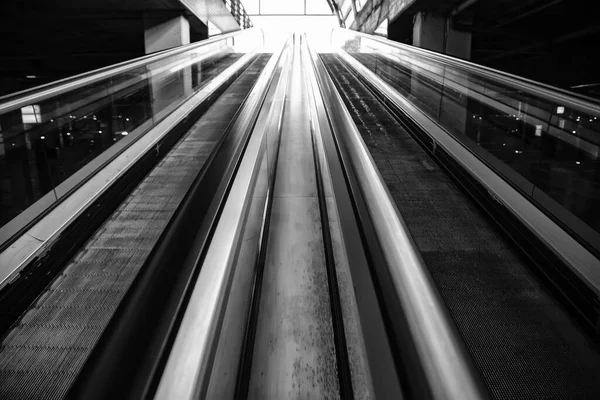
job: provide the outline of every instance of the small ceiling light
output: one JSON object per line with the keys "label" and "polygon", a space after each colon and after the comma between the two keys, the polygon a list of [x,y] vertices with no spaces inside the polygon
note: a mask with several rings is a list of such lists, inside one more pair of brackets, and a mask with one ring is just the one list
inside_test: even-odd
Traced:
{"label": "small ceiling light", "polygon": [[40,139],[44,140],[45,138],[45,136],[41,136]]}
{"label": "small ceiling light", "polygon": [[29,79],[35,79],[38,77],[35,75],[26,75],[26,78]]}
{"label": "small ceiling light", "polygon": [[126,136],[128,135],[128,132],[127,131],[123,131],[121,134],[121,135]]}

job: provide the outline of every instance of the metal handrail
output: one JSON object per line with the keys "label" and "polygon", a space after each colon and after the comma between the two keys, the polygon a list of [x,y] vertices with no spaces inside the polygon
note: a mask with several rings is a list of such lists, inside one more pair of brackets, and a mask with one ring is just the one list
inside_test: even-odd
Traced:
{"label": "metal handrail", "polygon": [[[251,28],[253,29],[242,30],[216,36],[203,41],[175,48],[144,56],[138,58],[71,77],[34,88],[11,94],[0,98],[0,115],[23,107],[28,105],[35,104],[42,101],[71,91],[127,72],[170,57],[219,42],[226,39],[258,30],[263,31],[259,28]],[[263,33],[263,43],[264,41],[264,31]]]}
{"label": "metal handrail", "polygon": [[[382,178],[368,149],[323,64],[312,48],[311,58],[320,88],[325,98],[332,125],[338,127],[338,140],[346,151],[371,220],[395,290],[393,295],[400,305],[404,317],[402,321],[409,333],[411,342],[407,347],[414,348],[418,356],[418,370],[422,370],[422,381],[427,386],[419,389],[436,399],[476,400],[489,398],[455,325],[411,235]],[[403,318],[399,314],[394,318]]]}
{"label": "metal handrail", "polygon": [[488,79],[496,81],[501,84],[520,90],[524,90],[542,98],[583,111],[591,115],[600,115],[600,104],[598,100],[546,84],[481,65],[475,63],[425,49],[389,40],[381,37],[347,29],[340,28],[336,28],[332,30],[330,37],[330,43],[333,43],[333,36],[336,31],[346,31],[356,36],[364,37],[383,44],[402,50],[411,52],[444,64],[447,66],[452,66],[484,77]]}
{"label": "metal handrail", "polygon": [[155,399],[181,399],[204,398],[203,392],[207,391],[211,368],[211,354],[218,342],[219,319],[224,316],[225,294],[230,281],[242,225],[245,220],[244,216],[247,212],[248,198],[251,194],[253,177],[257,171],[263,132],[258,136],[254,130],[254,125],[264,104],[270,104],[271,97],[269,90],[276,81],[276,73],[285,60],[285,51],[289,43],[289,39],[271,58],[264,68],[245,102],[245,106],[232,127],[233,132],[239,130],[250,136],[240,158],[235,178],[232,182],[207,248],[203,252],[203,258],[188,258],[188,262],[202,262],[201,271],[193,287],[177,334],[154,396]]}

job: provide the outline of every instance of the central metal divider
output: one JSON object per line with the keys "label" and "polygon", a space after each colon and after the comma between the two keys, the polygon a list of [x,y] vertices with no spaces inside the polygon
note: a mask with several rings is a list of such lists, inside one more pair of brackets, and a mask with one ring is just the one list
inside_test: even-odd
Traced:
{"label": "central metal divider", "polygon": [[197,260],[202,266],[156,392],[157,399],[223,398],[231,399],[332,398],[386,398],[487,399],[487,393],[410,236],[323,64],[302,36],[294,35],[283,47],[273,82],[267,90],[265,99],[203,257]]}

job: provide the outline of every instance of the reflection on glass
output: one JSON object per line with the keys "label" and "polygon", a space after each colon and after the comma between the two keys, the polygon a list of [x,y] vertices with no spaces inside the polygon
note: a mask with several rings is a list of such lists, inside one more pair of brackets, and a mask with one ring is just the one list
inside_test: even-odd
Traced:
{"label": "reflection on glass", "polygon": [[542,193],[547,195],[596,231],[600,232],[600,214],[596,210],[600,200],[600,125],[595,110],[600,110],[600,106],[590,105],[578,106],[576,101],[566,104],[549,95],[543,96],[518,84],[511,84],[472,68],[465,67],[459,62],[451,63],[432,53],[414,50],[411,46],[390,45],[382,41],[339,29],[334,36],[335,43],[380,77],[460,141],[493,166],[506,165],[518,176],[503,169],[497,171],[534,201],[540,201]]}
{"label": "reflection on glass", "polygon": [[40,105],[29,105],[21,108],[22,120],[23,124],[37,124],[42,122],[41,120]]}
{"label": "reflection on glass", "polygon": [[238,35],[240,46],[234,40],[225,38],[206,45],[192,45],[189,50],[76,89],[21,107],[0,114],[0,228],[37,201],[48,196],[51,202],[67,193],[100,168],[121,150],[149,130],[152,126],[182,103],[245,53],[252,50],[263,41],[260,31],[250,30]]}

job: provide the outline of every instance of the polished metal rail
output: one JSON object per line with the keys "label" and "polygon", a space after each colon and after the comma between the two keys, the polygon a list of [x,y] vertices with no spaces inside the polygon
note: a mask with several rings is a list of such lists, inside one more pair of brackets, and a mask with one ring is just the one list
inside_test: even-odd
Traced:
{"label": "polished metal rail", "polygon": [[404,325],[404,329],[408,331],[408,343],[398,343],[402,352],[409,354],[416,351],[415,374],[422,386],[412,389],[418,393],[434,399],[483,399],[488,397],[450,315],[394,202],[340,95],[336,90],[322,62],[313,50],[311,54],[319,85],[326,100],[327,109],[338,141],[347,153],[353,171],[363,197],[391,278],[396,299],[400,306],[401,315],[394,315],[392,323]]}
{"label": "polished metal rail", "polygon": [[336,33],[361,37],[370,40],[424,57],[437,62],[481,76],[518,90],[532,93],[536,96],[555,102],[559,105],[566,106],[585,112],[594,116],[600,116],[600,103],[595,99],[539,82],[508,73],[436,52],[418,47],[396,42],[377,36],[349,30],[341,28],[336,28],[332,30],[330,40],[332,44]]}
{"label": "polished metal rail", "polygon": [[[198,258],[197,262],[203,262],[202,267],[192,293],[155,395],[155,399],[181,399],[204,398],[209,382],[212,361],[218,341],[219,328],[224,315],[227,293],[231,279],[242,228],[249,203],[248,198],[251,194],[253,183],[260,167],[259,154],[265,149],[262,145],[266,129],[259,135],[254,132],[249,140],[239,165],[238,171],[212,236],[211,242],[202,259]],[[254,125],[262,106],[272,100],[266,98],[268,90],[273,81],[276,69],[281,68],[285,60],[284,52],[287,47],[287,42],[271,59],[265,67],[247,100],[248,108],[241,113],[232,129],[248,132],[254,129]]]}
{"label": "polished metal rail", "polygon": [[215,36],[209,39],[195,43],[163,51],[120,63],[115,65],[88,72],[34,88],[11,94],[0,98],[0,115],[51,98],[95,83],[127,72],[167,58],[216,43],[241,35],[246,35],[251,32],[262,31],[260,28],[253,28],[248,30],[238,31],[226,34]]}

